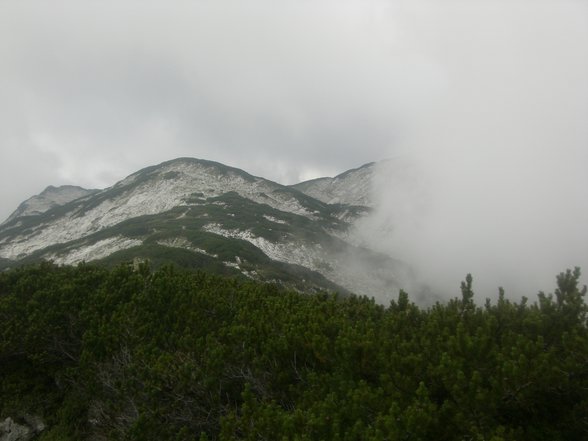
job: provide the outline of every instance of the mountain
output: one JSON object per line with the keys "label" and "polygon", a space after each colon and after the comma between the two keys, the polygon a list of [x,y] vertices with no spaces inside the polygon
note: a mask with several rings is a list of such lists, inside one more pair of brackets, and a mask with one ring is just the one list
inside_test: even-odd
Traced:
{"label": "mountain", "polygon": [[18,217],[41,214],[54,207],[63,205],[81,197],[88,195],[98,190],[88,190],[77,186],[65,185],[60,187],[49,186],[41,193],[32,197],[21,203],[17,209],[9,216],[5,224]]}
{"label": "mountain", "polygon": [[349,170],[333,178],[325,177],[315,179],[296,184],[291,187],[325,203],[330,204],[344,204],[371,207],[373,206],[372,190],[372,186],[377,164],[373,162],[364,165],[358,168]]}
{"label": "mountain", "polygon": [[[306,194],[294,187],[288,187],[219,163],[191,158],[181,158],[143,169],[104,190],[80,192],[80,197],[42,209],[16,211],[0,228],[0,266],[7,267],[49,258],[59,264],[74,264],[84,261],[97,261],[109,264],[136,259],[149,259],[155,266],[169,261],[186,267],[266,281],[278,282],[302,290],[330,289],[343,292],[351,291],[380,296],[384,293],[394,294],[403,279],[409,277],[410,271],[407,265],[386,255],[353,245],[347,237],[354,222],[370,210],[366,206],[347,203],[327,203],[312,196],[316,191]],[[371,166],[367,165],[334,178],[336,184],[324,187],[333,195],[335,190],[343,196],[345,183],[350,186],[349,201],[366,202],[360,195],[369,184]],[[319,187],[306,185],[306,189]]]}

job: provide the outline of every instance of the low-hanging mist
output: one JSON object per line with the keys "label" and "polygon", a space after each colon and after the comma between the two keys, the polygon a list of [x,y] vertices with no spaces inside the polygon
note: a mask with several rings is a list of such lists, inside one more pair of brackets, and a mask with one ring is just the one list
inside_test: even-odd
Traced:
{"label": "low-hanging mist", "polygon": [[[472,272],[479,299],[496,296],[498,287],[503,286],[512,297],[532,296],[539,290],[552,291],[557,273],[577,265],[588,271],[588,122],[588,25],[585,2],[540,2],[532,5],[523,1],[508,5],[499,1],[493,5],[474,2],[469,6],[453,3],[448,9],[456,14],[450,17],[445,5],[429,6],[428,13],[411,22],[409,36],[427,59],[434,59],[443,79],[429,103],[420,107],[399,141],[389,152],[392,159],[381,166],[374,190],[378,209],[359,226],[359,235],[370,245],[407,261],[416,268],[418,281],[442,297],[458,295],[460,280]],[[423,286],[409,287],[418,292]]]}
{"label": "low-hanging mist", "polygon": [[581,203],[584,187],[579,186],[583,178],[578,175],[561,177],[558,188],[554,189],[548,163],[540,170],[517,170],[513,164],[502,165],[502,158],[495,158],[491,168],[512,169],[511,173],[503,172],[502,176],[492,174],[483,167],[475,169],[472,163],[453,168],[448,162],[394,158],[379,165],[374,188],[377,209],[357,225],[356,232],[365,245],[403,260],[413,267],[416,279],[407,283],[406,288],[415,299],[427,302],[445,299],[459,295],[459,285],[467,273],[472,273],[478,300],[497,297],[499,285],[504,287],[511,298],[532,297],[540,290],[553,291],[556,273],[577,266],[588,269],[588,234],[583,227],[586,223],[586,206]]}

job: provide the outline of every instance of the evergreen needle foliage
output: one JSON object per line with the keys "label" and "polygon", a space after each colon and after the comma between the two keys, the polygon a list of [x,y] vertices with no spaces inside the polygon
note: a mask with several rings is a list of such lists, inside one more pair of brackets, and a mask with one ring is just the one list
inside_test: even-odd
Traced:
{"label": "evergreen needle foliage", "polygon": [[460,298],[422,310],[403,292],[387,308],[365,297],[291,293],[270,285],[230,279],[164,267],[154,273],[146,266],[122,265],[112,269],[95,266],[61,267],[46,263],[0,273],[0,417],[41,414],[48,427],[40,436],[41,441],[97,439],[130,440],[530,440],[588,440],[588,350],[586,288],[579,288],[579,269],[559,274],[554,295],[539,294],[537,302],[510,302],[502,292],[496,304],[475,305],[471,276],[466,277]]}

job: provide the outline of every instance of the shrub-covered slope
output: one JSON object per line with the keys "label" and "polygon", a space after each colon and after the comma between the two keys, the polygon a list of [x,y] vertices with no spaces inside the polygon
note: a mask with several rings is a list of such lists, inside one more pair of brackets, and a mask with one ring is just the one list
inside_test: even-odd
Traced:
{"label": "shrub-covered slope", "polygon": [[47,425],[39,440],[127,439],[132,440],[261,440],[579,440],[588,438],[588,338],[584,290],[578,289],[579,271],[561,273],[554,296],[540,294],[536,302],[513,303],[501,296],[497,304],[475,305],[469,276],[462,286],[460,298],[424,310],[412,304],[404,292],[386,308],[364,297],[322,294],[306,295],[280,290],[276,286],[181,271],[167,266],[153,273],[145,266],[122,265],[110,270],[95,266],[61,267],[45,264],[0,273],[0,418],[39,414]]}

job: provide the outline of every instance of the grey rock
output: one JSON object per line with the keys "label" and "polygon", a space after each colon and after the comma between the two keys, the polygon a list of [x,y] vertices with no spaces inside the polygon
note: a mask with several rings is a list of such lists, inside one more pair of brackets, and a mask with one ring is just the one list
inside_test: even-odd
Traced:
{"label": "grey rock", "polygon": [[31,441],[39,433],[45,429],[45,425],[40,417],[29,415],[24,415],[21,423],[16,423],[10,416],[0,423],[0,441]]}

